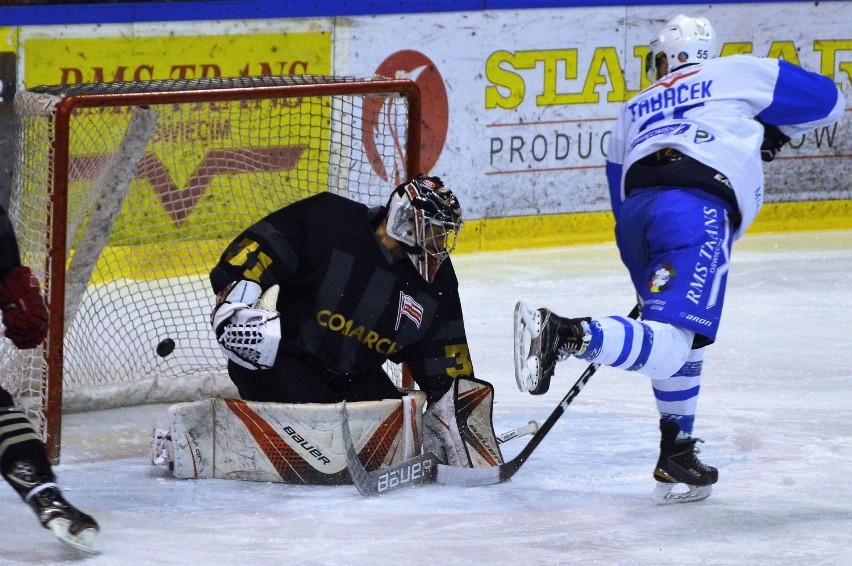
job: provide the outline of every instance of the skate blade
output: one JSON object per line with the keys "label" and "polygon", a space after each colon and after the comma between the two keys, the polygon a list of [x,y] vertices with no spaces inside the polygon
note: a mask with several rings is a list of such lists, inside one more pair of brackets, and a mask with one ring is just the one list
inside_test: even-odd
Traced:
{"label": "skate blade", "polygon": [[514,364],[516,383],[521,392],[527,392],[536,387],[538,380],[538,360],[535,355],[531,355],[533,349],[541,331],[540,317],[538,311],[529,309],[523,302],[519,301],[515,306],[514,317]]}
{"label": "skate blade", "polygon": [[90,527],[85,529],[73,535],[70,531],[73,522],[60,517],[49,522],[48,527],[58,539],[76,549],[89,554],[99,554],[101,550],[98,540],[98,529]]}
{"label": "skate blade", "polygon": [[[656,505],[668,505],[694,502],[703,500],[709,497],[712,493],[712,485],[704,486],[693,486],[681,483],[668,483],[657,481],[653,496],[653,500]],[[678,491],[674,491],[677,487]]]}

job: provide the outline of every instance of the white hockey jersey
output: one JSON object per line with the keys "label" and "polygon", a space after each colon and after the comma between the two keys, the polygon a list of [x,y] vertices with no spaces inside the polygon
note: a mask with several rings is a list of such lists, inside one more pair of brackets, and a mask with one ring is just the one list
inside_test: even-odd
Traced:
{"label": "white hockey jersey", "polygon": [[624,175],[635,161],[660,149],[673,148],[720,172],[728,178],[734,191],[742,221],[734,237],[739,238],[752,222],[762,206],[764,194],[763,168],[760,153],[764,127],[754,118],[778,126],[783,133],[792,138],[840,119],[845,109],[845,100],[836,86],[829,78],[780,60],[742,55],[733,55],[682,68],[665,76],[624,104],[611,136],[607,161],[607,174],[613,207],[615,213],[624,199]]}

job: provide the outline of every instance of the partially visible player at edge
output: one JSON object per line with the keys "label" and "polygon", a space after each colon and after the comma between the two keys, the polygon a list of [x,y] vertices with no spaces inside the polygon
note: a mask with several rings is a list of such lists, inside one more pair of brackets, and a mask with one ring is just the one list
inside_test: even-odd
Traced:
{"label": "partially visible player at edge", "polygon": [[466,337],[456,275],[449,257],[462,224],[461,208],[455,195],[439,178],[420,175],[394,188],[386,206],[372,208],[326,191],[280,209],[255,223],[233,240],[210,275],[212,287],[218,298],[211,322],[219,342],[229,360],[227,369],[243,400],[288,403],[328,403],[396,399],[403,396],[381,367],[388,359],[405,365],[416,383],[427,395],[427,408],[423,417],[423,447],[453,466],[488,467],[503,462],[492,424],[493,386],[475,378]]}
{"label": "partially visible player at edge", "polygon": [[[0,386],[0,471],[5,479],[34,511],[43,526],[50,529],[57,538],[74,547],[89,553],[99,553],[98,537],[99,527],[94,519],[76,508],[65,500],[58,486],[42,440],[23,411],[16,407],[11,394]],[[39,283],[28,267],[22,266],[16,236],[5,210],[0,206],[0,307],[6,336],[20,349],[36,348],[44,341],[48,328],[48,314],[41,293]]]}
{"label": "partially visible player at edge", "polygon": [[516,375],[519,387],[535,395],[547,392],[556,362],[570,356],[650,376],[660,418],[660,453],[653,475],[657,482],[654,498],[658,504],[696,501],[708,497],[719,476],[716,468],[701,463],[692,433],[699,392],[704,348],[715,341],[723,306],[732,242],[742,236],[761,208],[764,196],[762,161],[770,161],[790,138],[838,121],[846,103],[831,79],[780,60],[741,55],[718,58],[717,36],[707,18],[678,16],[666,23],[651,42],[645,70],[654,83],[624,104],[610,139],[606,169],[616,223],[615,236],[622,260],[628,269],[642,307],[641,322],[616,315],[598,318],[564,318],[545,308],[531,309],[520,302],[516,307]]}

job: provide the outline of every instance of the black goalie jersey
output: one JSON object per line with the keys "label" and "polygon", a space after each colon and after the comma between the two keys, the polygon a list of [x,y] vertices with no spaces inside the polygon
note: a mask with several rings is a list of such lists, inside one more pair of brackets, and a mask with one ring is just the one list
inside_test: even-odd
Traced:
{"label": "black goalie jersey", "polygon": [[387,359],[405,363],[418,385],[433,399],[445,392],[456,377],[473,375],[458,292],[458,283],[451,260],[445,260],[431,285],[421,277],[407,257],[396,258],[376,239],[375,230],[384,217],[384,209],[369,209],[364,205],[330,193],[321,193],[274,212],[244,231],[227,248],[211,274],[213,290],[218,293],[233,281],[244,279],[257,281],[264,291],[277,283],[280,287],[277,305],[280,315],[282,331],[279,359],[284,351],[306,356],[321,367],[331,381],[351,381],[365,375],[375,375]]}

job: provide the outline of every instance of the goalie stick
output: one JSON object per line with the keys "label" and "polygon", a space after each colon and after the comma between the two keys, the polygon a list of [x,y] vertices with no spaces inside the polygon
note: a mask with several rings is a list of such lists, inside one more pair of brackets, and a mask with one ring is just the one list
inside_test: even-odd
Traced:
{"label": "goalie stick", "polygon": [[364,497],[377,496],[400,488],[427,483],[434,483],[435,475],[439,461],[433,452],[428,452],[402,462],[370,472],[366,470],[357,455],[351,435],[348,419],[348,412],[344,401],[341,408],[342,436],[348,468],[353,483]]}
{"label": "goalie stick", "polygon": [[498,444],[502,444],[516,438],[530,434],[535,434],[542,424],[535,420],[530,420],[528,424],[518,428],[509,430],[496,436]]}
{"label": "goalie stick", "polygon": [[[344,402],[341,414],[343,440],[348,469],[353,482],[361,494],[366,497],[380,495],[400,488],[429,483],[435,483],[437,469],[442,465],[434,453],[429,452],[393,465],[381,468],[372,472],[366,470],[359,459],[354,447],[348,422],[348,412]],[[502,444],[516,438],[529,434],[534,434],[540,427],[540,423],[532,419],[527,425],[507,431],[497,436],[498,443]]]}
{"label": "goalie stick", "polygon": [[473,468],[450,466],[440,463],[434,453],[430,452],[369,473],[361,463],[352,444],[347,415],[342,413],[343,433],[347,463],[352,480],[362,495],[366,497],[384,494],[405,487],[429,483],[472,487],[476,486],[491,485],[508,481],[517,472],[599,367],[598,364],[590,364],[572,388],[517,456],[501,465],[485,468]]}
{"label": "goalie stick", "polygon": [[[398,483],[394,486],[384,485],[380,491],[374,483],[378,478],[377,474],[391,470],[402,471],[407,470],[409,463],[415,463],[425,458],[434,466],[429,472],[428,476],[418,480],[417,484],[430,483],[434,482],[442,485],[473,486],[491,485],[508,481],[515,475],[561,416],[601,365],[593,363],[588,366],[565,396],[521,451],[512,459],[500,465],[487,468],[469,468],[450,466],[439,463],[434,467],[437,458],[431,452],[375,472],[366,472],[357,457],[351,443],[351,438],[348,434],[348,424],[344,416],[344,442],[349,439],[347,450],[347,461],[353,481],[363,495],[377,495],[389,492],[415,483]],[[627,316],[636,320],[641,311],[638,303]]]}

